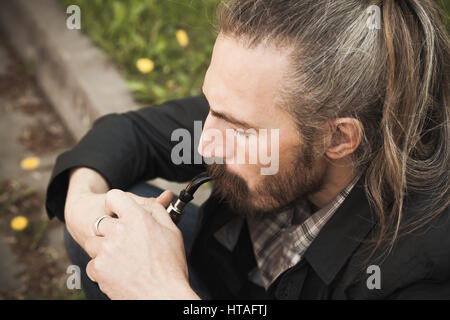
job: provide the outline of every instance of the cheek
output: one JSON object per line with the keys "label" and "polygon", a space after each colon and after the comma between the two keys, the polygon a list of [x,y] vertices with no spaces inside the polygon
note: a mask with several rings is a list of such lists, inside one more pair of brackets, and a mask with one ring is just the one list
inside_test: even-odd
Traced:
{"label": "cheek", "polygon": [[223,154],[227,164],[236,164],[240,165],[249,164],[257,164],[257,156],[258,152],[257,148],[258,144],[255,136],[250,142],[250,139],[242,136],[236,135],[232,129],[226,129],[224,135]]}
{"label": "cheek", "polygon": [[246,183],[248,187],[251,191],[256,189],[256,186],[260,184],[262,180],[263,176],[260,174],[260,170],[259,166],[255,165],[243,164],[227,164],[226,166],[228,171],[232,173],[236,174],[242,178]]}
{"label": "cheek", "polygon": [[255,190],[258,185],[263,181],[268,171],[263,169],[271,168],[271,175],[276,174],[278,171],[280,152],[283,150],[288,151],[289,147],[284,144],[280,145],[278,130],[260,130],[258,134],[247,138],[236,136],[235,139],[227,139],[227,145],[235,144],[232,152],[228,152],[227,162],[227,169],[243,178],[246,182],[250,190]]}
{"label": "cheek", "polygon": [[[289,132],[273,129],[260,132],[257,138],[246,138],[234,136],[234,134],[226,135],[226,162],[227,170],[238,175],[245,180],[249,189],[253,191],[262,183],[267,175],[262,174],[262,168],[268,168],[272,166],[277,166],[273,174],[275,175],[292,167],[292,163],[296,163],[299,147],[300,149],[297,132]],[[286,139],[280,140],[280,136]],[[229,148],[227,146],[234,146]]]}
{"label": "cheek", "polygon": [[262,129],[258,132],[255,130],[251,130],[252,134],[246,137],[234,134],[232,130],[227,131],[225,142],[226,155],[227,163],[234,164],[248,164],[260,166],[267,163],[267,156],[271,156],[273,152],[278,158],[279,150],[279,136],[278,132],[268,135],[266,131]]}

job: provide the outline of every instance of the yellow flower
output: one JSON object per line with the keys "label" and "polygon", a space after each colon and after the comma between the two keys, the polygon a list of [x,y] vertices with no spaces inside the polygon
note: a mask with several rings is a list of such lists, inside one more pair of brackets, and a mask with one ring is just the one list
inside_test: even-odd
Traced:
{"label": "yellow flower", "polygon": [[189,43],[189,38],[185,30],[184,30],[181,29],[176,32],[176,38],[180,46],[184,47],[188,45]]}
{"label": "yellow flower", "polygon": [[147,58],[140,58],[139,60],[138,58],[136,65],[138,70],[142,73],[147,73],[151,72],[154,68],[154,62],[151,60]]}
{"label": "yellow flower", "polygon": [[40,158],[36,157],[28,157],[26,158],[25,158],[21,161],[20,166],[25,170],[33,170],[37,168],[39,166],[40,162]]}
{"label": "yellow flower", "polygon": [[28,220],[26,217],[22,216],[17,216],[11,220],[11,228],[16,231],[21,231],[25,229],[28,225]]}
{"label": "yellow flower", "polygon": [[175,81],[173,80],[170,80],[166,81],[166,84],[167,88],[172,89],[175,87]]}

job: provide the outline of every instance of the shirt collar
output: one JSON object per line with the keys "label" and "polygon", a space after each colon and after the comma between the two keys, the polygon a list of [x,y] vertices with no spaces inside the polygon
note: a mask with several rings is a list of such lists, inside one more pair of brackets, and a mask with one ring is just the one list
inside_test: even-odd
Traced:
{"label": "shirt collar", "polygon": [[375,217],[371,211],[364,190],[364,185],[365,175],[363,174],[343,202],[330,219],[324,226],[321,231],[305,252],[304,257],[309,263],[314,270],[325,283],[329,285],[346,262],[356,248],[361,243],[358,240],[364,239],[375,223]]}
{"label": "shirt collar", "polygon": [[[337,194],[335,198],[322,208],[315,211],[311,211],[311,203],[305,199],[293,209],[274,215],[270,215],[248,220],[250,234],[257,263],[262,272],[263,279],[266,287],[269,287],[272,282],[282,273],[286,270],[296,265],[302,258],[307,249],[320,232],[323,227],[343,202],[354,186],[359,179],[360,175],[357,175],[346,187]],[[298,220],[299,223],[293,223],[293,220]],[[298,215],[298,219],[293,219]]]}

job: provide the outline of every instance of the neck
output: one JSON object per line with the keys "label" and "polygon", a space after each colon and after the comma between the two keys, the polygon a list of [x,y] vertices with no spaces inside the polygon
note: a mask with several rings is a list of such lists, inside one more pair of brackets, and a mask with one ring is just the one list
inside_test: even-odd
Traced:
{"label": "neck", "polygon": [[320,209],[324,207],[328,204],[356,177],[357,173],[351,164],[346,161],[340,161],[343,163],[336,163],[328,164],[325,174],[324,178],[324,182],[322,188],[317,192],[308,196],[309,201],[311,201],[314,205]]}

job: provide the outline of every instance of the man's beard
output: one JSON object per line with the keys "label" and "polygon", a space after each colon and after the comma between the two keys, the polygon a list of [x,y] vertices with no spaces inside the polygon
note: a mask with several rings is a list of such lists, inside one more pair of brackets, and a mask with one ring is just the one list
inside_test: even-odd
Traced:
{"label": "man's beard", "polygon": [[213,194],[229,204],[233,211],[245,217],[264,214],[275,214],[293,208],[307,196],[320,190],[323,184],[323,180],[325,173],[325,168],[318,165],[318,168],[313,168],[313,160],[311,160],[311,152],[300,154],[288,167],[283,168],[280,166],[278,173],[274,175],[265,175],[254,191],[250,191],[247,184],[243,178],[227,169],[225,164],[212,164],[207,166],[207,171],[214,182],[214,187]]}

